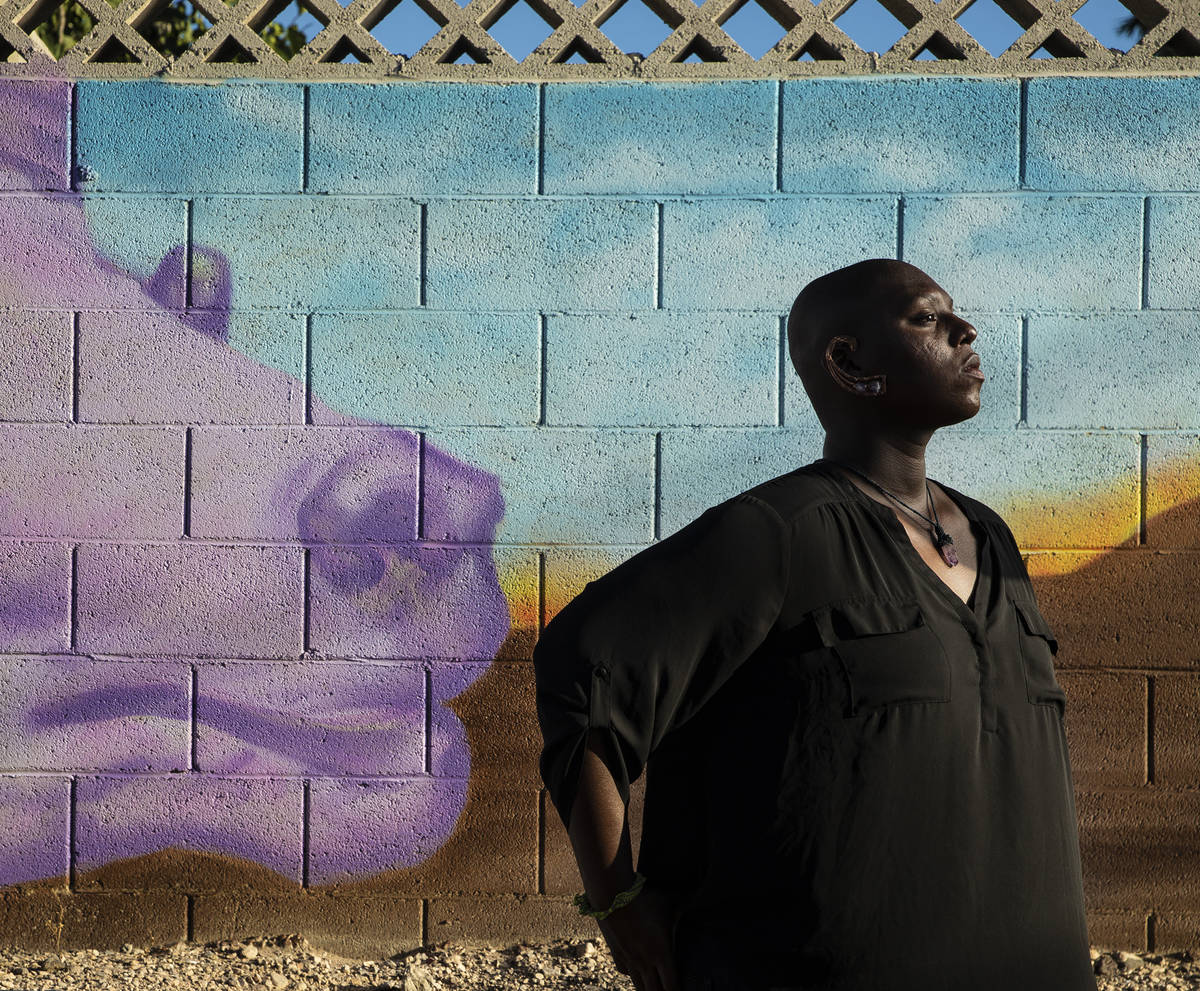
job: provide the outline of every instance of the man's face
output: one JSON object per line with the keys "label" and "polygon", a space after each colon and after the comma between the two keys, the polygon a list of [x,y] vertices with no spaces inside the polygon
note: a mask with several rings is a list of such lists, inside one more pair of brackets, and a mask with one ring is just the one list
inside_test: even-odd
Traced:
{"label": "man's face", "polygon": [[865,374],[884,373],[887,377],[885,401],[890,414],[923,426],[942,426],[973,417],[980,409],[982,379],[978,368],[964,368],[965,363],[978,364],[971,343],[977,335],[973,326],[953,312],[953,301],[947,292],[922,271],[910,266],[879,282],[863,299],[860,308],[864,332],[854,358]]}

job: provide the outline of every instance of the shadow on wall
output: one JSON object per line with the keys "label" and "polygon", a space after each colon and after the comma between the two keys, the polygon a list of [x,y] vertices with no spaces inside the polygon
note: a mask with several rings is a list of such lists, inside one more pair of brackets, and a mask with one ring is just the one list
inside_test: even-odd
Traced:
{"label": "shadow on wall", "polygon": [[[120,426],[0,425],[6,457],[19,466],[0,495],[0,653],[0,771],[60,772],[0,777],[0,884],[62,884],[69,771],[80,772],[73,795],[78,886],[124,886],[140,877],[279,886],[350,879],[423,865],[452,837],[467,804],[472,751],[463,722],[465,693],[487,674],[510,629],[510,612],[493,563],[492,541],[504,509],[497,479],[399,429],[380,427],[330,411],[293,376],[258,363],[229,346],[231,268],[216,249],[173,246],[148,278],[138,279],[104,257],[78,195],[37,191],[8,198],[0,217],[0,305],[28,342],[7,357],[16,394],[46,380],[47,354],[70,348],[69,310],[81,310],[76,331],[80,421]],[[0,117],[9,127],[0,150],[0,190],[60,190],[68,124],[65,80],[22,82]],[[307,801],[321,855],[304,878],[301,834]],[[424,533],[478,534],[469,546],[418,540],[418,484],[423,492]],[[337,422],[347,429],[305,431],[305,402],[315,422]],[[187,265],[199,278],[185,310]],[[296,424],[295,429],[255,430],[255,424]],[[185,423],[196,424],[185,453]]]}

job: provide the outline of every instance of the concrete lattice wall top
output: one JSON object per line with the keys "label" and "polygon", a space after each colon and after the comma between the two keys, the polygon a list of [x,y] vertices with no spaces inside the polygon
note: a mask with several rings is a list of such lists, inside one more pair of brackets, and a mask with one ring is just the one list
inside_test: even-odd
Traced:
{"label": "concrete lattice wall top", "polygon": [[[295,0],[325,28],[288,59],[281,57],[265,38],[290,0],[191,0],[208,24],[182,53],[150,41],[162,35],[150,29],[178,0],[65,0],[86,12],[95,25],[56,61],[36,30],[59,12],[64,0],[0,0],[0,75],[135,78],[155,75],[178,79],[211,79],[241,76],[293,79],[447,79],[766,78],[913,72],[982,75],[1197,73],[1200,69],[1200,0],[1120,0],[1147,30],[1128,52],[1105,48],[1073,17],[1088,0],[994,0],[1024,32],[1000,55],[992,56],[957,20],[975,0],[878,0],[908,30],[883,54],[863,51],[835,22],[856,0],[644,0],[671,33],[648,54],[621,51],[604,33],[604,25],[628,0],[526,0],[551,32],[523,61],[517,62],[488,32],[519,0],[414,0],[440,28],[411,58],[390,52],[370,33],[402,0]],[[754,59],[721,27],[747,3],[756,3],[779,24],[782,38],[760,58]]]}

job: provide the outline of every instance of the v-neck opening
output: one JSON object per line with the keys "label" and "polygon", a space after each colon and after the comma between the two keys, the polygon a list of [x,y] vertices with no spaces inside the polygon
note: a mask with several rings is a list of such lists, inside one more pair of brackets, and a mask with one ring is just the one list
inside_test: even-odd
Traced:
{"label": "v-neck opening", "polygon": [[951,490],[936,479],[932,479],[963,514],[976,540],[976,572],[975,579],[967,600],[963,600],[928,564],[914,546],[903,524],[891,508],[869,497],[833,466],[827,463],[813,462],[814,467],[822,468],[835,479],[836,483],[850,490],[853,497],[872,508],[882,516],[903,556],[907,556],[914,569],[925,576],[927,581],[934,583],[939,592],[950,600],[960,612],[966,612],[974,622],[981,622],[981,606],[987,608],[982,601],[986,594],[984,584],[988,538],[985,527],[959,500]]}

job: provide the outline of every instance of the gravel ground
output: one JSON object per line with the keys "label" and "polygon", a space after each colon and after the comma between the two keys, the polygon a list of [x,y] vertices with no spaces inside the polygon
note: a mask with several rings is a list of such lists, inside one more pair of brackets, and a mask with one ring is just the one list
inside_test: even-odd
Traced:
{"label": "gravel ground", "polygon": [[[518,991],[534,988],[591,991],[633,991],[633,982],[616,970],[602,937],[592,941],[557,941],[546,944],[514,944],[504,947],[444,943],[377,961],[350,960],[315,949],[302,936],[290,934],[243,941],[202,944],[179,943],[166,948],[138,949],[127,943],[122,951],[81,950],[47,954],[0,950],[0,988],[27,991],[182,989],[266,989],[270,991],[319,991],[364,988],[379,991],[463,991],[470,989]],[[1099,991],[1134,989],[1200,989],[1200,965],[1188,951],[1163,955],[1092,950]]]}

